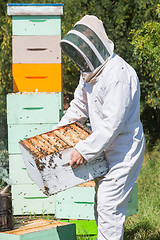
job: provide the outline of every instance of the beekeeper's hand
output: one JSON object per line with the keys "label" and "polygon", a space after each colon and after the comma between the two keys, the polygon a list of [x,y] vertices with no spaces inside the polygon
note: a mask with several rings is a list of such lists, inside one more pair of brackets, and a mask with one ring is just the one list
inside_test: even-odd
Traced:
{"label": "beekeeper's hand", "polygon": [[74,149],[71,154],[71,159],[70,157],[71,162],[70,160],[70,166],[73,168],[75,168],[81,165],[85,162],[85,160],[81,154],[75,149]]}

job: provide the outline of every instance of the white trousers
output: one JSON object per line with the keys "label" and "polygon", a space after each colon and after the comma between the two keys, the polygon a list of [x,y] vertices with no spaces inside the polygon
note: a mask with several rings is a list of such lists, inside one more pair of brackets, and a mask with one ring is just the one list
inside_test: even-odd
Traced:
{"label": "white trousers", "polygon": [[144,143],[143,143],[140,150],[138,155],[135,156],[129,161],[122,162],[117,164],[109,170],[109,171],[103,178],[95,180],[96,185],[95,188],[96,192],[95,197],[95,218],[97,223],[98,231],[97,236],[97,240],[123,240],[123,226],[125,219],[126,214],[126,210],[131,193],[132,189],[140,171],[143,160],[144,152]]}

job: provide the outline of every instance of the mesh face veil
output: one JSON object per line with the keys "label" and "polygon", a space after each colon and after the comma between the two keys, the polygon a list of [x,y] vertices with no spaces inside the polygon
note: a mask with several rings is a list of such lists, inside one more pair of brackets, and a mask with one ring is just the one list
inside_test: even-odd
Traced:
{"label": "mesh face veil", "polygon": [[[95,16],[91,16],[87,15],[81,20],[75,24],[74,28],[70,31],[68,33],[61,41],[61,47],[65,54],[79,67],[82,72],[91,72],[104,63],[107,58],[111,56],[111,52],[113,52],[108,48],[107,50],[107,41],[111,44],[113,44],[108,38],[103,27],[102,21],[98,20]],[[98,22],[98,30],[94,29],[97,24]],[[99,34],[99,31],[103,31],[104,33]],[[93,23],[96,21],[96,24]]]}

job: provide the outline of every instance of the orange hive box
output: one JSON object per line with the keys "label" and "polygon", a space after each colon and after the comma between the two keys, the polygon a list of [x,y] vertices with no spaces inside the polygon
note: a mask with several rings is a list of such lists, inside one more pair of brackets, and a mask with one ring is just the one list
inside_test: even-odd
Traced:
{"label": "orange hive box", "polygon": [[62,83],[61,68],[61,64],[49,64],[45,63],[47,64],[12,64],[13,80],[13,91],[16,92],[21,92],[25,91],[26,92],[36,92],[34,91],[43,92],[61,92],[62,90]]}

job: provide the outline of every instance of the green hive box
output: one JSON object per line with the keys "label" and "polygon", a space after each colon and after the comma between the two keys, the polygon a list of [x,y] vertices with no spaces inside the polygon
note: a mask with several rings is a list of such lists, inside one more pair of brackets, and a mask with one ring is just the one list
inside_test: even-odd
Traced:
{"label": "green hive box", "polygon": [[15,125],[8,125],[8,150],[9,154],[19,154],[21,153],[19,145],[19,141],[24,139],[32,137],[48,131],[51,131],[54,125],[57,125],[53,123],[47,124],[47,123],[45,124],[33,124]]}
{"label": "green hive box", "polygon": [[63,4],[30,4],[26,3],[22,4],[14,3],[11,3],[7,4],[7,14],[12,17],[12,34],[15,35],[61,35],[61,15],[63,15]]}
{"label": "green hive box", "polygon": [[94,192],[94,187],[74,187],[72,188],[67,190],[59,193],[55,195],[55,217],[61,219],[87,219],[89,220],[94,219],[94,196],[95,190]]}
{"label": "green hive box", "polygon": [[56,93],[24,93],[22,94],[18,93],[8,94],[7,97],[7,120],[8,124],[13,124],[17,125],[24,124],[29,124],[48,123],[46,124],[53,123],[57,123],[60,121],[63,109],[62,108],[62,102],[63,94],[60,92]]}
{"label": "green hive box", "polygon": [[[65,222],[71,223],[75,223],[76,225],[76,232],[77,236],[85,235],[89,237],[85,238],[83,239],[86,240],[96,240],[97,238],[97,230],[96,221],[94,220],[84,220],[84,219],[76,220],[69,219],[67,220],[62,220]],[[126,215],[127,217],[137,213],[138,211],[138,206],[137,187],[137,183],[135,183],[132,192],[127,208],[127,213]],[[60,209],[58,209],[57,208],[57,204],[59,205],[58,208],[62,208],[61,209],[62,212],[66,211],[63,204],[61,206],[60,202],[64,201],[66,200],[62,198],[62,193],[57,199],[57,195],[56,198],[57,201],[58,198],[59,202],[58,204],[56,201],[56,211],[57,215],[59,215],[59,213]],[[81,214],[81,218],[83,215],[85,219],[87,213],[87,212],[85,214],[82,207],[81,209],[81,204],[76,212],[77,214]],[[67,215],[65,212],[65,217],[63,217],[67,219],[69,216],[75,216],[75,212],[74,214],[72,210],[69,206],[68,213]],[[73,191],[72,194],[67,197],[69,200],[69,198],[72,199],[72,204],[75,204],[74,199],[75,201],[75,196],[73,195]],[[91,216],[90,214],[91,219],[93,218],[93,207],[92,210],[92,212],[90,211]],[[93,194],[94,192],[92,188],[92,198],[90,195],[90,200],[93,199]],[[79,192],[81,192],[84,190],[80,190],[79,188]],[[88,209],[86,207],[86,210],[89,213]],[[83,196],[83,201],[85,198],[85,196]],[[68,191],[67,189],[66,193]],[[69,212],[70,210],[71,212],[71,213]],[[61,215],[63,214],[61,213],[60,213]]]}
{"label": "green hive box", "polygon": [[35,184],[18,184],[16,185],[12,185],[11,189],[12,195],[12,201],[13,211],[13,215],[22,215],[41,214],[54,214],[55,210],[55,197],[54,195],[50,196],[46,196]]}
{"label": "green hive box", "polygon": [[[94,187],[75,187],[62,192],[61,192],[56,195],[55,196],[55,217],[59,219],[79,219],[94,220],[94,194],[95,192]],[[138,209],[137,185],[137,183],[135,183],[135,184],[132,191],[132,192],[127,208],[127,214],[125,215],[129,216],[137,213]]]}
{"label": "green hive box", "polygon": [[61,118],[63,110],[62,103],[62,98],[63,94],[61,92],[57,93],[27,93],[19,94],[21,93],[13,94],[7,94],[7,112],[8,134],[8,150],[9,154],[21,154],[20,149],[18,143],[20,140],[38,135],[38,134],[52,130],[53,126],[58,124]]}
{"label": "green hive box", "polygon": [[13,16],[12,19],[13,24],[12,33],[14,35],[33,35],[31,36],[36,35],[61,35],[61,17],[59,16]]}
{"label": "green hive box", "polygon": [[41,220],[35,220],[21,227],[11,231],[5,232],[0,232],[0,239],[3,240],[51,240],[76,240],[76,231],[75,224],[66,223],[54,221],[39,219]]}
{"label": "green hive box", "polygon": [[13,185],[17,184],[18,185],[33,184],[33,182],[29,177],[26,170],[26,166],[25,165],[21,154],[10,154],[9,157],[9,179],[12,184]]}

